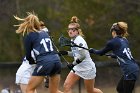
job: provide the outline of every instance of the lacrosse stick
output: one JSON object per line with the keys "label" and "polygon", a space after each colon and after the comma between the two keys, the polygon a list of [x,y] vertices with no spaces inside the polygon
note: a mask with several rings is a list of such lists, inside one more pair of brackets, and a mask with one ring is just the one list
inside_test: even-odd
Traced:
{"label": "lacrosse stick", "polygon": [[[58,53],[59,53],[59,49],[57,47],[54,43],[53,37],[51,37],[50,33],[49,35],[53,45],[57,52]],[[69,69],[73,71],[74,72],[76,72],[72,69],[74,68],[70,69],[68,65],[70,64],[65,58],[62,54],[59,54],[61,57],[66,63]]]}
{"label": "lacrosse stick", "polygon": [[[90,50],[89,49],[76,44],[74,42],[67,38],[62,35],[61,35],[59,39],[59,42],[60,46],[64,47],[62,46],[64,46],[77,47],[82,48],[86,50]],[[106,53],[105,56],[111,56],[111,54]]]}
{"label": "lacrosse stick", "polygon": [[62,35],[61,35],[59,39],[59,42],[60,46],[64,47],[62,46],[64,46],[77,47],[82,48],[86,50],[90,50],[89,49],[76,44],[74,42],[67,38]]}
{"label": "lacrosse stick", "polygon": [[[51,40],[54,47],[59,54],[59,49],[57,47],[54,43],[53,37],[49,34]],[[68,64],[69,64],[69,63],[62,54],[60,54],[64,61]]]}

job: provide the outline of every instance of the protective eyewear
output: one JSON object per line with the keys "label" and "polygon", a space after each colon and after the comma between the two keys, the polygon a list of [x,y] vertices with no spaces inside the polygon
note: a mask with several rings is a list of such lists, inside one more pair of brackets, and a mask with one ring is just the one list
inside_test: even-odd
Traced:
{"label": "protective eyewear", "polygon": [[79,29],[75,28],[68,28],[68,30],[66,31],[68,31],[72,30],[73,32]]}

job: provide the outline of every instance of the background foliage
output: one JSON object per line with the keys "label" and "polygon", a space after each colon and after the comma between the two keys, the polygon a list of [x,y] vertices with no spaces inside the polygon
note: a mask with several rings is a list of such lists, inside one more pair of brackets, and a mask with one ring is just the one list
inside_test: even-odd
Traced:
{"label": "background foliage", "polygon": [[[31,12],[33,11],[38,14],[39,18],[44,21],[49,30],[53,33],[50,34],[52,35],[57,46],[61,49],[64,49],[58,46],[58,39],[61,33],[65,34],[66,37],[67,35],[67,27],[72,16],[76,16],[80,19],[80,23],[84,34],[85,34],[86,38],[85,38],[87,42],[89,47],[93,47],[97,49],[103,48],[101,47],[105,45],[105,44],[107,40],[111,38],[111,36],[109,32],[111,26],[114,22],[123,21],[127,22],[129,27],[128,31],[130,35],[128,38],[129,42],[130,40],[132,54],[138,61],[139,59],[140,54],[139,44],[140,40],[139,36],[140,26],[140,4],[139,0],[0,0],[0,51],[1,57],[0,55],[0,60],[1,62],[10,61],[20,61],[21,59],[24,55],[24,48],[22,44],[22,38],[21,36],[16,34],[14,30],[18,29],[12,26],[19,23],[13,18],[13,15],[17,15],[21,17],[22,17],[26,16],[26,12]],[[105,57],[101,57],[93,55],[92,54],[93,59],[100,61],[109,60]]]}

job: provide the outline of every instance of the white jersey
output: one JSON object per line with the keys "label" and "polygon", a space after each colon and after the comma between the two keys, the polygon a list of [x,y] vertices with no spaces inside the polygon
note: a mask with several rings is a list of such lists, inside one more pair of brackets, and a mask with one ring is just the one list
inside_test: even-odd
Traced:
{"label": "white jersey", "polygon": [[47,28],[46,27],[42,29],[43,31],[48,32],[49,32]]}
{"label": "white jersey", "polygon": [[[79,56],[85,56],[84,60],[80,63],[73,67],[75,68],[72,68],[76,71],[84,71],[92,69],[95,69],[95,73],[96,73],[96,69],[95,64],[92,60],[90,56],[90,55],[89,51],[82,48],[76,47],[71,47],[71,48],[74,58],[75,61]],[[84,38],[79,35],[73,40],[72,40],[75,44],[83,47],[88,48],[86,41],[83,39]],[[81,51],[82,50],[83,51],[82,54],[78,51]]]}
{"label": "white jersey", "polygon": [[35,63],[34,65],[30,65],[28,59],[27,61],[26,56],[23,60],[23,61],[21,65],[17,71],[16,75],[29,78],[29,76],[30,78],[35,67]]}
{"label": "white jersey", "polygon": [[[21,65],[18,69],[16,73],[16,79],[15,83],[18,84],[28,84],[29,80],[32,75],[32,73],[34,70],[36,66],[36,64],[30,65],[28,60],[26,58],[25,56]],[[31,54],[34,60],[35,60],[34,54],[32,50],[31,53]]]}

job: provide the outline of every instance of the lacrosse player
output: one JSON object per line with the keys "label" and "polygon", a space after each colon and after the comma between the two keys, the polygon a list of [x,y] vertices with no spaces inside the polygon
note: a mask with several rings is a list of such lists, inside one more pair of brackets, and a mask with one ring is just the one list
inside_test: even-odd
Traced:
{"label": "lacrosse player", "polygon": [[[123,75],[119,82],[117,86],[117,89],[118,93],[132,93],[133,89],[134,89],[135,83],[138,77],[139,72],[139,68],[135,60],[132,55],[129,47],[129,43],[127,39],[125,38],[128,36],[127,27],[128,29],[127,23],[123,22],[118,22],[113,24],[110,31],[112,35],[113,39],[111,39],[111,40],[107,42],[106,46],[102,49],[100,50],[96,50],[92,48],[88,51],[91,53],[97,54],[100,55],[106,55],[104,54],[110,51],[114,52],[113,53],[113,59],[114,57],[115,59],[114,54],[116,57],[118,62],[123,73]],[[112,55],[108,55],[108,56],[112,56]]]}
{"label": "lacrosse player", "polygon": [[41,84],[45,77],[45,76],[49,76],[49,89],[50,93],[58,93],[58,89],[60,80],[61,64],[60,59],[58,55],[54,50],[52,44],[52,42],[49,37],[48,33],[47,33],[43,30],[42,29],[39,19],[35,13],[29,13],[28,11],[27,15],[28,13],[27,17],[23,18],[23,19],[16,16],[15,17],[16,20],[23,22],[20,24],[15,26],[19,26],[19,27],[16,31],[16,33],[21,33],[24,37],[24,44],[25,48],[26,58],[29,62],[29,64],[35,64],[35,62],[33,58],[31,56],[31,51],[33,51],[35,56],[36,62],[36,66],[29,81],[27,88],[26,93],[34,93],[36,88]]}
{"label": "lacrosse player", "polygon": [[[16,81],[15,82],[18,86],[19,84],[22,92],[22,93],[26,93],[27,83],[28,85],[29,80],[36,65],[34,64],[30,65],[28,60],[26,58],[25,56],[21,65],[18,69],[16,73]],[[45,27],[44,22],[40,21],[40,26],[41,24],[42,30],[45,30],[43,31],[48,32],[48,29]],[[32,52],[31,50],[31,55],[34,60],[36,60],[34,54],[33,50]],[[47,79],[49,78],[47,78],[44,80],[47,81],[49,81]],[[46,83],[45,81],[45,84],[45,86],[48,86]]]}
{"label": "lacrosse player", "polygon": [[[76,47],[71,47],[71,51],[61,51],[59,52],[63,55],[67,55],[75,57],[74,58],[74,59],[73,63],[69,64],[68,63],[68,67],[72,69],[68,75],[64,83],[64,93],[72,93],[72,88],[76,82],[77,81],[81,78],[85,79],[84,80],[84,82],[87,93],[103,93],[100,89],[94,88],[95,79],[96,75],[96,69],[95,65],[90,56],[89,51],[82,48]],[[74,15],[71,19],[71,21],[69,25],[68,26],[68,34],[70,37],[72,42],[73,42],[77,45],[83,47],[88,48],[87,44],[83,37],[82,31],[78,22],[78,18],[75,16]]]}

